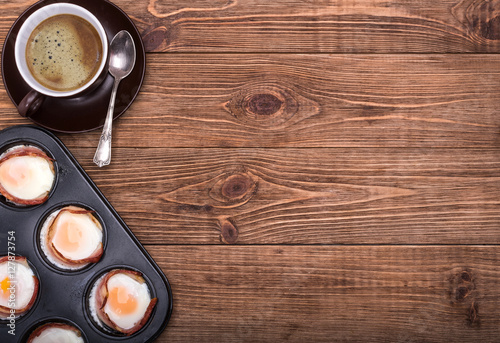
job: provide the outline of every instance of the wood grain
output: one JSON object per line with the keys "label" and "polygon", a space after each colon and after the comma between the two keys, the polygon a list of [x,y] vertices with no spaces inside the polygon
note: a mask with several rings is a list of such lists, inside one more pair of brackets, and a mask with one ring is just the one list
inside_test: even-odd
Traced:
{"label": "wood grain", "polygon": [[337,247],[319,246],[186,246],[182,245],[165,247],[151,246],[147,247],[170,280],[174,296],[174,311],[169,325],[157,342],[408,342],[497,342],[500,313],[498,280],[500,276],[500,259],[498,246],[457,246],[441,247],[389,246]]}
{"label": "wood grain", "polygon": [[[322,1],[283,0],[216,0],[212,1],[190,0],[173,2],[153,0],[145,1],[115,0],[114,3],[130,15],[141,33],[148,51],[180,52],[256,52],[331,53],[387,53],[496,52],[500,52],[500,2],[496,0],[487,1],[475,0],[446,0],[440,1],[424,0],[416,2],[402,0]],[[0,19],[0,37],[4,38],[13,22],[33,1],[11,1],[1,0],[2,13]]]}
{"label": "wood grain", "polygon": [[188,149],[135,149],[115,148],[112,165],[101,170],[92,163],[94,149],[75,149],[76,157],[108,199],[143,243],[153,244],[370,244],[499,244],[500,203],[498,196],[500,189],[500,149],[298,149],[202,149],[198,148]]}
{"label": "wood grain", "polygon": [[[116,123],[114,143],[122,147],[393,147],[497,147],[500,141],[498,106],[500,90],[499,55],[303,55],[279,54],[263,55],[149,54],[148,58],[147,73],[141,92],[131,107]],[[7,94],[3,90],[0,94],[0,128],[29,121],[19,117]],[[73,135],[61,136],[70,147],[94,147],[100,131],[85,135]]]}

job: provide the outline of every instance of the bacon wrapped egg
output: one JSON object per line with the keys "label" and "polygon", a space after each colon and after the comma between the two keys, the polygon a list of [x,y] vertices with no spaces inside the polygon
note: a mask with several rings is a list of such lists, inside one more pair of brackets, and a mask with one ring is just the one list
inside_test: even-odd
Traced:
{"label": "bacon wrapped egg", "polygon": [[53,160],[44,152],[40,149],[33,146],[20,145],[9,149],[0,156],[0,193],[9,201],[15,204],[28,206],[40,204],[46,201],[51,190],[54,184],[55,176],[55,172]]}
{"label": "bacon wrapped egg", "polygon": [[40,233],[40,243],[42,250],[50,262],[57,267],[69,270],[76,269],[80,269],[91,263],[96,263],[101,259],[103,252],[103,229],[100,222],[94,215],[92,211],[79,207],[70,205],[54,212],[47,218],[42,227]]}
{"label": "bacon wrapped egg", "polygon": [[130,335],[141,329],[147,322],[157,301],[157,298],[151,298],[150,292],[147,284],[140,272],[124,269],[116,269],[107,273],[97,281],[93,288],[89,299],[91,312],[95,321],[126,335]]}
{"label": "bacon wrapped egg", "polygon": [[33,305],[38,294],[39,282],[33,271],[29,265],[25,257],[17,256],[4,256],[0,258],[0,318],[7,318],[12,316],[17,317],[27,312]]}
{"label": "bacon wrapped egg", "polygon": [[32,332],[28,338],[27,343],[54,343],[58,342],[63,343],[85,343],[80,330],[73,326],[65,323],[55,322],[51,322],[42,325],[38,327]]}

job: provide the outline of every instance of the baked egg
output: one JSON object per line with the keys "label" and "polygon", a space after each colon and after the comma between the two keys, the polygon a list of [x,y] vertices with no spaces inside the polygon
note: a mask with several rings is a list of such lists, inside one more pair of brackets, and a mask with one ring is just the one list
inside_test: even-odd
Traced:
{"label": "baked egg", "polygon": [[40,149],[34,146],[18,145],[4,152],[0,157],[0,193],[9,201],[18,205],[36,205],[45,202],[48,198],[49,193],[54,184],[55,174],[53,160],[47,156],[47,154]]}
{"label": "baked egg", "polygon": [[13,315],[16,317],[22,315],[31,308],[35,301],[38,293],[39,281],[27,261],[25,257],[17,256],[4,256],[0,258],[0,317],[5,319]]}
{"label": "baked egg", "polygon": [[80,330],[73,326],[68,324],[56,322],[51,322],[42,325],[35,329],[30,335],[26,343],[85,343]]}
{"label": "baked egg", "polygon": [[100,222],[94,215],[92,211],[76,206],[71,205],[62,208],[49,215],[45,221],[40,231],[40,245],[49,262],[60,268],[70,270],[83,268],[89,264],[98,262],[102,256],[103,252],[103,229]]}
{"label": "baked egg", "polygon": [[92,316],[96,322],[102,326],[104,325],[126,335],[130,335],[138,331],[146,324],[157,301],[157,298],[151,298],[150,292],[147,284],[140,272],[124,269],[116,269],[107,273],[99,279],[98,279],[93,288],[89,299]]}

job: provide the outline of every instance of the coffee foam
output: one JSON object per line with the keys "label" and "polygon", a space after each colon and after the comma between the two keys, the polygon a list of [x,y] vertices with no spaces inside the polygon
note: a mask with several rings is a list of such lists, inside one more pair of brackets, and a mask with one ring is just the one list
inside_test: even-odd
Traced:
{"label": "coffee foam", "polygon": [[39,24],[31,34],[26,51],[26,61],[29,69],[34,78],[42,85],[47,88],[58,91],[68,91],[76,89],[90,81],[98,70],[102,59],[102,44],[99,36],[94,27],[85,20],[77,16],[68,14],[61,14],[49,18]]}

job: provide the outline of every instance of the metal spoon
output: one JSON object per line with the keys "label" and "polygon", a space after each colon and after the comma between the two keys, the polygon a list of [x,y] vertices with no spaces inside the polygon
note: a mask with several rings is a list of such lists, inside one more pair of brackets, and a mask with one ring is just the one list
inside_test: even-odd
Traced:
{"label": "metal spoon", "polygon": [[121,80],[130,74],[135,64],[136,58],[136,52],[135,45],[129,31],[122,30],[115,35],[110,44],[109,73],[115,78],[107,114],[104,126],[93,161],[100,167],[110,164],[111,158],[111,147],[112,127],[113,115],[115,104],[115,100],[118,86]]}

